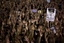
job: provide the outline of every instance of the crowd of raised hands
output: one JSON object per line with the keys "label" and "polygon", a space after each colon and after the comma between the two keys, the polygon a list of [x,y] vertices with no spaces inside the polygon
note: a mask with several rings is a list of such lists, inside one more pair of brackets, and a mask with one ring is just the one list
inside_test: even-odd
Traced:
{"label": "crowd of raised hands", "polygon": [[[63,13],[64,9],[64,5],[63,7],[64,3],[64,0],[50,0],[49,4],[47,1],[48,0],[0,0],[0,43],[64,43],[64,11]],[[47,8],[55,8],[56,10],[56,14],[54,22],[47,22],[46,19],[46,12]]]}

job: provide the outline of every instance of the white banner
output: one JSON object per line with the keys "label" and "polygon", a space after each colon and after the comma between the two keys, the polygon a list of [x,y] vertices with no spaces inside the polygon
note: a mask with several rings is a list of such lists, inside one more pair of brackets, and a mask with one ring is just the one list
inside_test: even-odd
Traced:
{"label": "white banner", "polygon": [[47,8],[46,20],[47,22],[52,21],[54,21],[56,13],[56,9],[52,8]]}

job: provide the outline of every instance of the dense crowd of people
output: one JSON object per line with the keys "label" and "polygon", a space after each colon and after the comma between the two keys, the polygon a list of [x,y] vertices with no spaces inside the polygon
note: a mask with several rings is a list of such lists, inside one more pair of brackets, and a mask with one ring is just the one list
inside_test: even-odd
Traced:
{"label": "dense crowd of people", "polygon": [[[64,11],[63,13],[64,9],[64,5],[63,7],[64,3],[64,0],[50,0],[50,3],[47,2],[47,0],[0,0],[0,43],[64,43]],[[46,19],[46,9],[48,8],[56,8],[56,12],[55,21],[53,22],[49,21],[51,22],[47,22]]]}

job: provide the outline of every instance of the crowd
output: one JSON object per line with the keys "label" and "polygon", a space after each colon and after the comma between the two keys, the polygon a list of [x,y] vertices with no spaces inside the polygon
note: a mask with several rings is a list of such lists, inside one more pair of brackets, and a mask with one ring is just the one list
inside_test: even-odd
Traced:
{"label": "crowd", "polygon": [[[64,9],[64,5],[63,7],[64,3],[64,0],[50,0],[50,3],[47,2],[47,0],[0,0],[0,43],[64,43],[64,11],[63,13]],[[49,24],[46,20],[46,12],[47,8],[56,8],[56,12],[55,21],[53,22],[49,22]]]}

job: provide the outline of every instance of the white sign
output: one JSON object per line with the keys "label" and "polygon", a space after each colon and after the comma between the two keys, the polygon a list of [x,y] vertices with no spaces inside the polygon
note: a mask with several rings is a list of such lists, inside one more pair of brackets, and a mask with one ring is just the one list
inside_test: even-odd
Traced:
{"label": "white sign", "polygon": [[46,20],[47,22],[52,21],[54,21],[56,13],[56,9],[52,8],[47,8]]}

